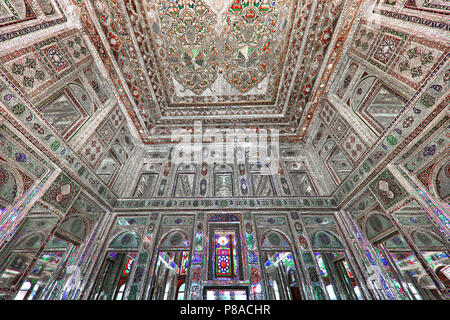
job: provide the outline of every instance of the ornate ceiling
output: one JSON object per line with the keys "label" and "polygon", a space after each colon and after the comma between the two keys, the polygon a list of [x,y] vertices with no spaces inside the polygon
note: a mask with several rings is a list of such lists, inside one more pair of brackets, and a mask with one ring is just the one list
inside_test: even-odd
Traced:
{"label": "ornate ceiling", "polygon": [[167,71],[161,73],[168,95],[169,106],[202,105],[229,105],[232,100],[244,105],[272,100],[272,96],[281,75],[276,71],[284,54],[292,20],[290,16],[292,9],[290,3],[274,2],[248,3],[213,1],[182,2],[178,5],[172,2],[168,4],[159,1],[147,12],[152,28],[161,66]]}
{"label": "ornate ceiling", "polygon": [[337,41],[333,34],[345,31],[338,21],[342,15],[353,18],[361,1],[335,0],[331,1],[261,0],[100,0],[91,2],[96,15],[95,28],[103,33],[102,38],[110,45],[107,49],[122,80],[126,84],[129,103],[124,101],[130,115],[144,143],[167,142],[174,127],[192,128],[194,121],[201,119],[204,126],[227,127],[278,128],[282,139],[300,141],[316,107],[310,106],[311,97],[318,96],[316,80],[324,76],[323,65],[331,42],[333,51],[345,41]]}

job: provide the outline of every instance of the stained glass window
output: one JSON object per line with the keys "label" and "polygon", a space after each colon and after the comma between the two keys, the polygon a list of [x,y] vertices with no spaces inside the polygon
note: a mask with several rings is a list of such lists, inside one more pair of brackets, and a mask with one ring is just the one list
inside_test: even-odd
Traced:
{"label": "stained glass window", "polygon": [[217,260],[216,269],[216,275],[219,276],[231,276],[231,262],[230,249],[226,248],[217,248],[216,251]]}
{"label": "stained glass window", "polygon": [[41,256],[40,260],[44,262],[52,263],[56,264],[59,263],[60,260],[63,254],[63,252],[52,252],[50,253],[45,253]]}
{"label": "stained glass window", "polygon": [[34,274],[40,274],[44,266],[42,263],[38,263],[40,264],[36,264],[32,270],[31,273]]}
{"label": "stained glass window", "polygon": [[167,252],[160,252],[159,255],[159,260],[170,269],[171,269],[177,273],[179,272],[179,270],[177,264],[173,261],[173,257],[171,257],[171,253]]}
{"label": "stained glass window", "polygon": [[214,240],[215,264],[215,276],[219,278],[228,278],[232,277],[237,276],[238,272],[237,263],[236,265],[237,258],[237,254],[236,246],[237,248],[236,238],[234,232],[226,231],[228,232],[216,232]]}
{"label": "stained glass window", "polygon": [[449,258],[445,252],[422,252],[423,256],[430,266],[430,267],[434,269],[437,265],[444,264],[442,265],[448,264],[448,258]]}
{"label": "stained glass window", "polygon": [[287,270],[294,270],[295,268],[293,257],[291,253],[287,253],[289,254],[285,254],[282,261],[284,265]]}
{"label": "stained glass window", "polygon": [[[151,300],[170,300],[174,299],[181,300],[185,299],[186,287],[184,284],[186,280],[186,276],[189,272],[191,256],[190,251],[176,250],[169,251],[160,251],[158,254],[158,258],[154,274],[154,282],[152,286],[154,289],[151,296]],[[194,261],[194,256],[192,256],[192,260]]]}

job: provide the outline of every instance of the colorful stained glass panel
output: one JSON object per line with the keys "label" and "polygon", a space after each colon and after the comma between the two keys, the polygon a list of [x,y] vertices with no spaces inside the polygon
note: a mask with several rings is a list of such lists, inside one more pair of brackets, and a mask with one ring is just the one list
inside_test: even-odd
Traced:
{"label": "colorful stained glass panel", "polygon": [[219,276],[231,276],[231,260],[230,249],[226,248],[218,248],[220,249],[216,249],[216,275]]}

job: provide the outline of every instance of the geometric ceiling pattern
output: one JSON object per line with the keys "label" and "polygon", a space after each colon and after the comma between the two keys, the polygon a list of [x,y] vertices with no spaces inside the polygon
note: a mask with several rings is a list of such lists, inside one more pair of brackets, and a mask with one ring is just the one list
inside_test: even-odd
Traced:
{"label": "geometric ceiling pattern", "polygon": [[[354,18],[361,1],[335,0],[331,1],[261,0],[175,0],[163,1],[99,0],[92,3],[90,14],[96,13],[93,24],[82,18],[95,43],[102,38],[112,64],[118,72],[128,112],[144,143],[167,143],[174,128],[192,128],[195,120],[201,120],[204,127],[212,126],[222,128],[248,127],[253,128],[278,128],[281,140],[298,141],[302,138],[315,110],[310,108],[312,97],[318,94],[313,90],[324,73],[323,68],[328,51],[337,52],[343,45],[350,23],[340,24],[340,31],[336,29],[345,7],[345,20]],[[331,50],[330,44],[339,34],[340,38]]]}

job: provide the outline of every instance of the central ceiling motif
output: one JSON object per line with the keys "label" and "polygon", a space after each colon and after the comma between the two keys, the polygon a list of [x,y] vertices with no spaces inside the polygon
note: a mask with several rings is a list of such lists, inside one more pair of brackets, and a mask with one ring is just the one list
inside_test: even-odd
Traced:
{"label": "central ceiling motif", "polygon": [[310,121],[312,114],[304,115],[316,81],[320,73],[344,6],[345,0],[319,0],[315,2],[302,0],[103,0],[96,0],[93,4],[97,19],[96,28],[103,33],[109,46],[110,53],[127,87],[125,106],[144,143],[167,143],[174,128],[192,128],[194,120],[202,119],[204,127],[248,126],[258,128],[278,128],[281,137],[297,137],[301,121]]}

